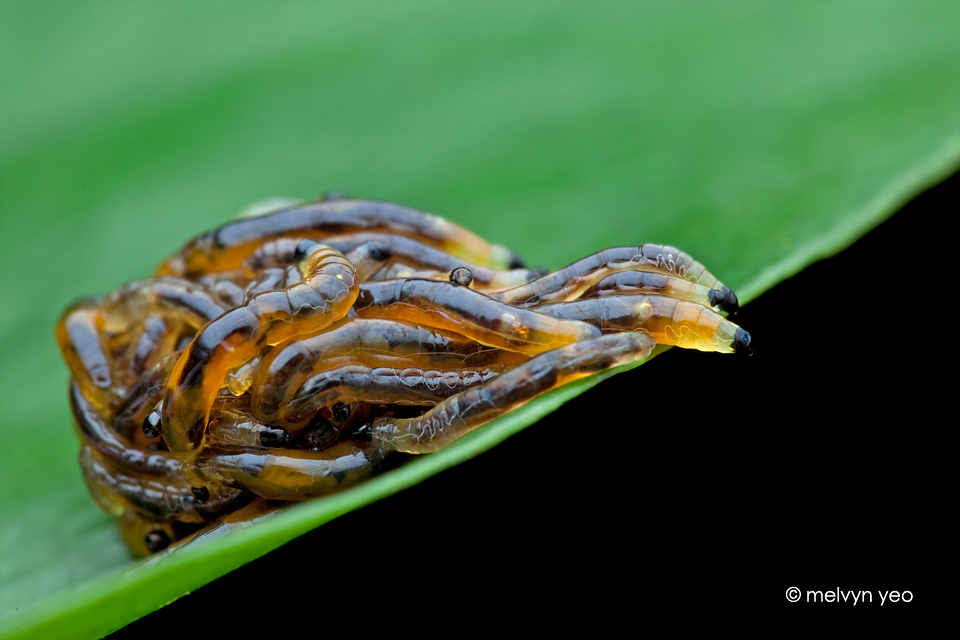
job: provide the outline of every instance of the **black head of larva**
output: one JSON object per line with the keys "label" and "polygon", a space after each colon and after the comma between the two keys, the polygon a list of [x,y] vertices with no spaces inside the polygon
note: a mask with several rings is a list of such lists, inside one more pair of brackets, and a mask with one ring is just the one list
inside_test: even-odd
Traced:
{"label": "black head of larva", "polygon": [[741,328],[737,328],[732,346],[735,353],[741,353],[749,355],[753,355],[754,349],[752,343],[752,339],[749,333]]}
{"label": "black head of larva", "polygon": [[524,268],[524,260],[516,253],[510,250],[510,258],[508,264],[508,269],[519,269]]}
{"label": "black head of larva", "polygon": [[206,502],[210,497],[209,490],[205,487],[192,487],[191,492],[196,500],[199,502]]}
{"label": "black head of larva", "polygon": [[710,306],[718,306],[722,310],[733,316],[739,309],[739,303],[736,295],[730,288],[724,285],[721,289],[711,289],[708,293],[708,297]]}
{"label": "black head of larva", "polygon": [[149,533],[145,536],[145,544],[147,548],[152,554],[167,548],[171,544],[171,540],[166,532],[162,530],[156,530]]}
{"label": "black head of larva", "polygon": [[302,240],[297,246],[294,253],[294,262],[299,263],[313,252],[313,251],[318,244],[315,240]]}
{"label": "black head of larva", "polygon": [[373,259],[377,261],[384,261],[388,259],[392,256],[392,249],[385,243],[377,241],[373,241],[370,245],[370,254]]}
{"label": "black head of larva", "polygon": [[460,267],[451,271],[449,275],[449,281],[458,286],[469,287],[472,282],[474,277],[472,271],[465,267]]}
{"label": "black head of larva", "polygon": [[724,286],[723,290],[725,297],[721,304],[722,309],[730,314],[735,314],[739,309],[739,302],[735,293],[728,287]]}
{"label": "black head of larva", "polygon": [[150,439],[158,437],[161,433],[161,415],[159,409],[154,409],[145,419],[142,425],[142,432],[146,438]]}
{"label": "black head of larva", "polygon": [[342,423],[346,421],[349,418],[351,411],[350,407],[347,403],[339,402],[333,406],[332,411],[334,416],[338,421]]}
{"label": "black head of larva", "polygon": [[286,447],[290,439],[289,433],[281,427],[267,427],[262,430],[260,434],[260,441],[262,446],[270,448],[281,448]]}

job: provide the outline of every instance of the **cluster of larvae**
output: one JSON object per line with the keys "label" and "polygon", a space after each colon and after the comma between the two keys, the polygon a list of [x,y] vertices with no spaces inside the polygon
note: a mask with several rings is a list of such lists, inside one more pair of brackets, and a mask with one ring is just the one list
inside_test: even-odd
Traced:
{"label": "cluster of larvae", "polygon": [[193,239],[149,278],[122,286],[105,297],[80,301],[66,311],[56,329],[58,343],[72,374],[70,397],[82,442],[80,461],[89,490],[102,508],[119,519],[124,539],[136,555],[148,555],[216,524],[250,518],[280,505],[340,491],[415,454],[432,453],[497,417],[566,382],[646,357],[657,343],[709,351],[750,352],[750,335],[724,317],[738,307],[735,295],[692,258],[674,247],[650,244],[606,249],[552,273],[527,269],[516,254],[442,218],[392,203],[332,197],[236,221]]}

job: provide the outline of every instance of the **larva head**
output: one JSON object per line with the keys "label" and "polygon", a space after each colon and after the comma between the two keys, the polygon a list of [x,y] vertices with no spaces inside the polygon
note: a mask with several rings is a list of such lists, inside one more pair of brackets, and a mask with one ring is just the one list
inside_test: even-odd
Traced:
{"label": "larva head", "polygon": [[517,269],[524,268],[524,261],[517,253],[502,245],[493,244],[491,247],[490,266],[497,269]]}
{"label": "larva head", "polygon": [[721,304],[721,309],[732,315],[736,313],[739,309],[739,302],[735,293],[728,287],[724,285],[721,288],[724,294],[724,298]]}
{"label": "larva head", "polygon": [[122,536],[128,546],[136,557],[145,557],[164,549],[198,529],[200,525],[182,523],[175,521],[150,521],[128,509],[119,522]]}
{"label": "larva head", "polygon": [[721,284],[719,289],[711,289],[708,293],[709,302],[711,306],[717,307],[721,310],[726,312],[731,315],[735,314],[739,309],[739,303],[736,295],[730,288]]}
{"label": "larva head", "polygon": [[754,350],[752,344],[752,339],[749,333],[741,328],[738,327],[736,331],[732,345],[731,345],[735,353],[741,353],[749,355],[752,355]]}
{"label": "larva head", "polygon": [[449,281],[457,286],[468,287],[472,284],[474,277],[472,271],[465,267],[459,267],[452,270],[448,277]]}
{"label": "larva head", "polygon": [[301,265],[305,259],[315,251],[315,250],[323,245],[313,240],[304,240],[297,244],[294,254],[294,261],[299,265]]}

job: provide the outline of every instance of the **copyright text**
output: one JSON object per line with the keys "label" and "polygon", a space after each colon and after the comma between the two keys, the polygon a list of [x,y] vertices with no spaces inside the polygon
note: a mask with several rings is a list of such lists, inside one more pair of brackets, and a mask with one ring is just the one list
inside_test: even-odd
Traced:
{"label": "copyright text", "polygon": [[914,596],[912,592],[908,590],[901,591],[897,590],[878,591],[864,590],[846,590],[838,588],[823,590],[811,590],[803,591],[794,585],[786,590],[786,600],[792,603],[802,602],[811,603],[845,603],[853,606],[877,603],[881,606],[897,603],[908,603],[913,601]]}

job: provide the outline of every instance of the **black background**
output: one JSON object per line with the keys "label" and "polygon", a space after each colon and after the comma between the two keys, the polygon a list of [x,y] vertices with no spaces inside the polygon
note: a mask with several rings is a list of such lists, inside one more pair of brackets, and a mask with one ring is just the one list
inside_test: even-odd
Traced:
{"label": "black background", "polygon": [[[449,634],[468,632],[478,623],[502,626],[505,632],[590,625],[593,630],[705,627],[775,631],[836,616],[854,625],[908,621],[911,629],[952,597],[948,557],[951,514],[957,507],[949,433],[956,431],[954,346],[960,337],[956,297],[955,230],[946,224],[959,209],[960,173],[922,195],[841,254],[815,264],[752,302],[734,319],[752,333],[757,352],[752,358],[674,350],[648,365],[608,381],[490,451],[399,494],[335,520],[119,631],[112,637],[126,639],[176,631],[189,637],[218,632],[288,637],[301,624],[311,638],[349,632],[376,635],[446,623]],[[873,604],[787,603],[785,592],[791,585],[806,590],[871,590]],[[878,590],[912,591],[914,602],[879,605]]]}

